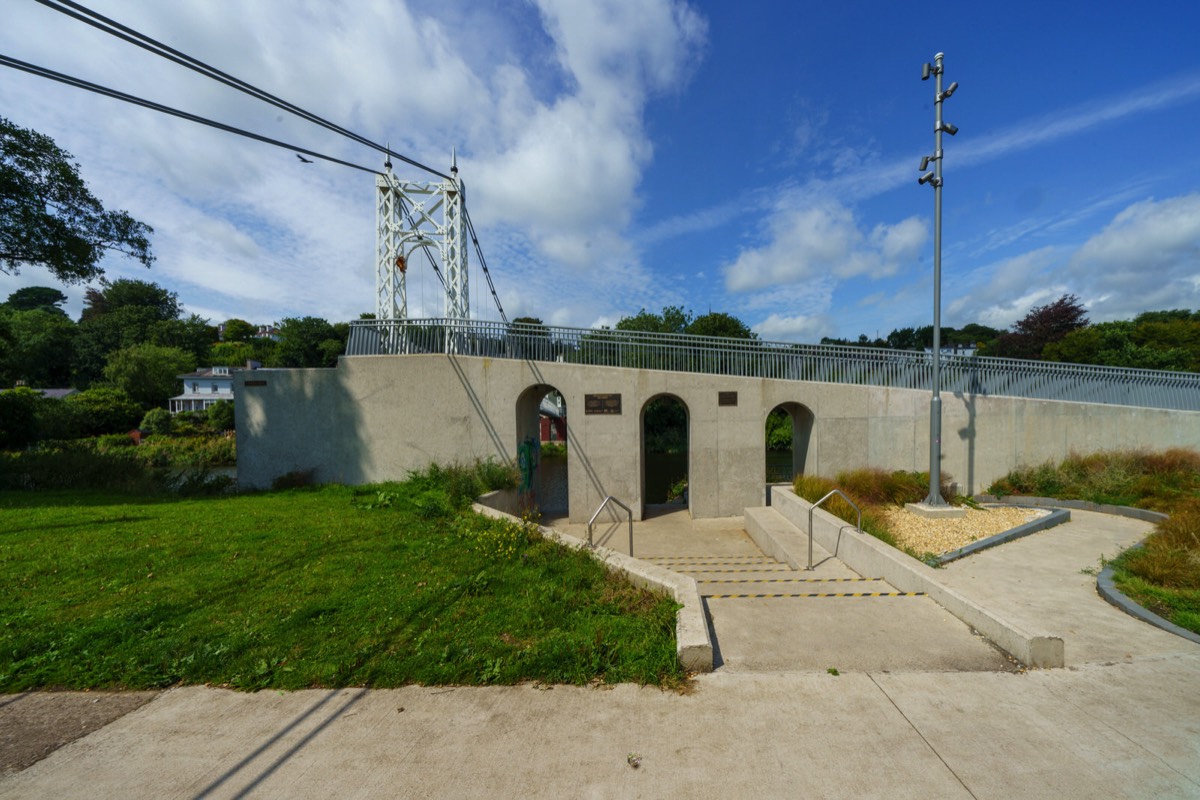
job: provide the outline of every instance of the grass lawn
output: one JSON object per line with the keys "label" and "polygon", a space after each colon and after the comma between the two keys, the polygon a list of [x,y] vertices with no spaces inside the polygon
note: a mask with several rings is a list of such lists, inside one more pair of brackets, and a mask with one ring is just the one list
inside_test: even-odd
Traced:
{"label": "grass lawn", "polygon": [[675,656],[674,601],[632,588],[586,555],[551,544],[520,527],[454,509],[445,489],[416,478],[404,484],[372,487],[329,487],[203,499],[144,497],[80,491],[0,492],[0,692],[39,688],[143,688],[206,683],[243,689],[486,683],[624,681],[677,685],[685,679]]}

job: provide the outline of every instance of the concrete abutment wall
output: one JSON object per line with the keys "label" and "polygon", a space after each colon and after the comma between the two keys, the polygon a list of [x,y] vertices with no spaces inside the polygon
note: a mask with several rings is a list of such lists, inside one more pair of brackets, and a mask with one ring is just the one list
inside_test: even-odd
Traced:
{"label": "concrete abutment wall", "polygon": [[[641,410],[647,399],[664,393],[678,398],[687,406],[689,425],[689,488],[691,513],[698,518],[740,515],[745,507],[764,505],[764,419],[775,406],[803,407],[810,414],[804,472],[827,475],[861,466],[914,470],[928,469],[929,394],[925,391],[441,355],[343,357],[336,369],[267,370],[236,374],[239,484],[251,488],[268,487],[276,477],[292,471],[312,471],[315,481],[353,484],[398,479],[433,462],[468,462],[478,459],[515,460],[534,388],[555,387],[563,394],[567,410],[570,520],[583,523],[609,493],[640,512],[643,463]],[[1013,467],[1101,449],[1181,446],[1200,447],[1200,413],[999,397],[943,396],[943,467],[968,491],[979,491]],[[589,413],[588,395],[620,395],[620,413]]]}

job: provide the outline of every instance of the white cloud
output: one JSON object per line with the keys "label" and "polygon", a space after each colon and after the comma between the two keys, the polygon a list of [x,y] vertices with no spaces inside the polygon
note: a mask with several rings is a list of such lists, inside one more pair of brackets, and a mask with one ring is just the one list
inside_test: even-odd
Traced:
{"label": "white cloud", "polygon": [[1200,194],[1192,193],[1158,201],[1147,200],[1131,204],[1114,216],[1107,226],[1074,249],[1061,246],[1039,248],[977,269],[969,275],[954,281],[949,295],[958,295],[947,304],[947,316],[954,325],[974,321],[1000,328],[1008,327],[1031,309],[1070,293],[1078,296],[1094,322],[1130,318],[1147,309],[1200,308]]}
{"label": "white cloud", "polygon": [[868,234],[862,230],[853,211],[832,201],[793,208],[778,208],[769,223],[769,242],[763,246],[742,251],[733,263],[725,267],[726,288],[738,292],[791,283],[829,274],[843,279],[863,275],[875,278],[895,273],[901,264],[916,257],[927,237],[925,222],[915,216],[893,225],[878,224]]}
{"label": "white cloud", "polygon": [[752,328],[763,340],[778,341],[817,342],[823,337],[833,335],[837,328],[836,324],[830,316],[823,314],[793,316],[789,317],[776,314],[772,314]]}
{"label": "white cloud", "polygon": [[1200,194],[1194,193],[1157,201],[1148,200],[1133,204],[1117,214],[1109,225],[1082,245],[1071,259],[1064,273],[1079,289],[1077,293],[1089,301],[1089,308],[1096,320],[1127,318],[1145,309],[1200,308],[1200,292],[1196,289],[1200,278]]}

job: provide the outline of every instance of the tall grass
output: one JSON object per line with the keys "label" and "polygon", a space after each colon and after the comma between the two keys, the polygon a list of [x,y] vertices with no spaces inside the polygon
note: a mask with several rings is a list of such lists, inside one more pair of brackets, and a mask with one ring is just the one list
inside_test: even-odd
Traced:
{"label": "tall grass", "polygon": [[1059,462],[1047,462],[1039,465],[1019,467],[993,483],[988,492],[1000,496],[1017,494],[1083,500],[1104,504],[1131,506],[1171,513],[1176,504],[1188,498],[1200,496],[1200,452],[1184,448],[1174,448],[1162,451],[1128,450],[1102,451],[1085,455],[1073,454]]}
{"label": "tall grass", "polygon": [[1142,547],[1129,549],[1112,562],[1116,586],[1136,601],[1181,626],[1200,633],[1200,452],[1183,447],[1158,451],[1132,450],[1104,451],[1085,455],[1073,454],[1062,461],[1018,468],[994,483],[989,491],[996,495],[1017,494],[1084,500],[1098,503],[1146,508],[1169,514],[1168,520],[1158,523]]}

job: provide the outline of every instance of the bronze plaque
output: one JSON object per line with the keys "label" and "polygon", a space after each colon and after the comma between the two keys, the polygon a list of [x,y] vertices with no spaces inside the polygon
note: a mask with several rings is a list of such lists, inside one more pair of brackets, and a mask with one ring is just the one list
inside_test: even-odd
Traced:
{"label": "bronze plaque", "polygon": [[738,395],[737,391],[718,391],[718,405],[722,407],[727,406],[738,406]]}
{"label": "bronze plaque", "polygon": [[246,387],[261,387],[267,385],[267,380],[246,380],[243,385]]}
{"label": "bronze plaque", "polygon": [[621,397],[620,393],[605,393],[603,394],[585,394],[585,414],[589,415],[593,414],[618,415],[622,413]]}

